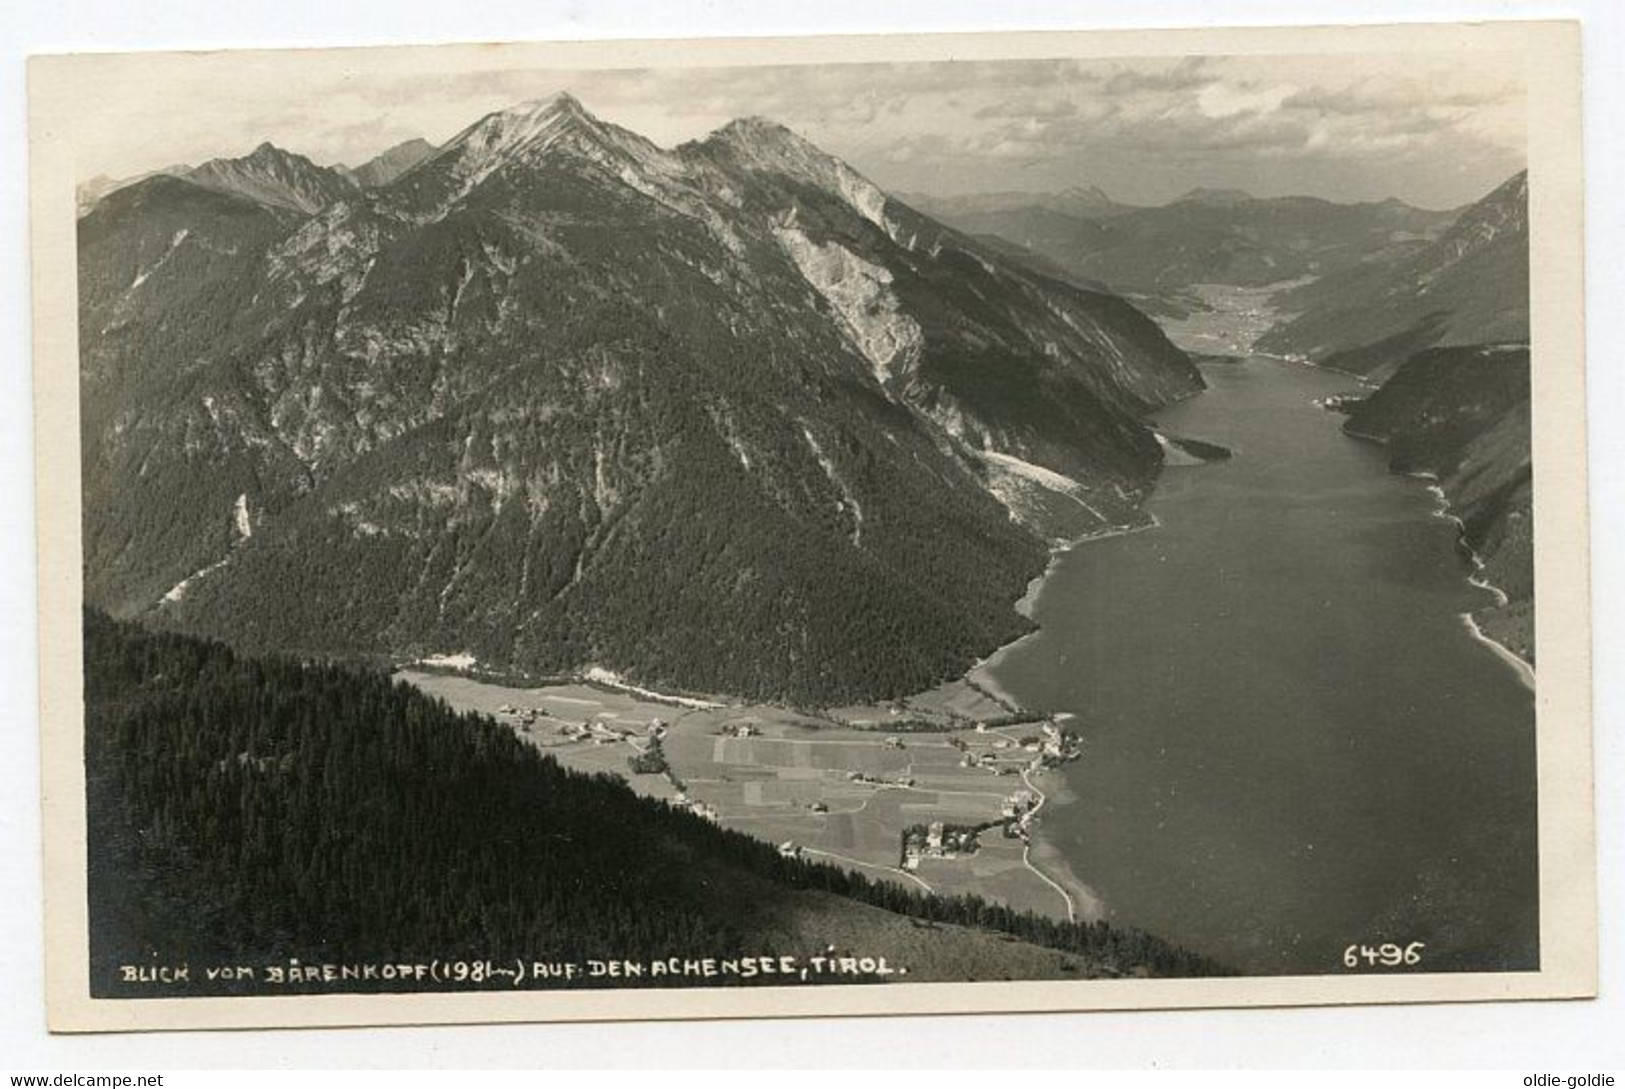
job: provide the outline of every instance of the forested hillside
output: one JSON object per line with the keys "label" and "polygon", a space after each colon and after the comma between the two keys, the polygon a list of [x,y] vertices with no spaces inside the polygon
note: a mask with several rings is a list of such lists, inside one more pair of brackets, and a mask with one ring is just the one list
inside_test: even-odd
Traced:
{"label": "forested hillside", "polygon": [[470,654],[488,668],[553,673],[601,666],[653,687],[834,704],[930,688],[1028,629],[1011,608],[1055,542],[1144,520],[1138,507],[1163,461],[1144,414],[1202,388],[1197,370],[1149,319],[1119,298],[1050,278],[893,201],[847,165],[770,121],[740,120],[697,142],[665,150],[560,96],[496,112],[371,189],[274,147],[181,178],[153,177],[104,197],[79,224],[86,599],[118,616],[227,639],[246,649],[372,655]]}
{"label": "forested hillside", "polygon": [[[488,719],[457,713],[378,672],[296,660],[245,658],[216,643],[147,631],[93,612],[85,615],[86,745],[92,980],[99,995],[159,994],[164,987],[120,985],[116,968],[126,964],[306,962],[467,958],[554,959],[808,955],[857,940],[863,956],[887,956],[914,980],[1212,973],[1216,966],[1139,932],[1041,919],[971,898],[937,899],[778,853],[772,846],[634,794],[619,779],[568,772]],[[184,993],[253,987],[192,979]]]}
{"label": "forested hillside", "polygon": [[1384,441],[1395,470],[1436,476],[1463,524],[1463,541],[1484,560],[1483,577],[1507,597],[1500,607],[1483,611],[1478,620],[1485,633],[1531,662],[1535,659],[1530,367],[1527,345],[1434,349],[1412,355],[1380,389],[1355,407],[1345,428],[1351,433]]}

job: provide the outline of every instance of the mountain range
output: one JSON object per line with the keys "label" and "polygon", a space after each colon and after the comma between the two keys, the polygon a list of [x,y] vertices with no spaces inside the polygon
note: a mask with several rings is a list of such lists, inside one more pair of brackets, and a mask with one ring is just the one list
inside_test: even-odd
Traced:
{"label": "mountain range", "polygon": [[384,186],[434,152],[435,147],[419,137],[393,146],[352,169],[341,164],[324,167],[265,141],[246,157],[213,159],[197,167],[180,164],[122,179],[99,175],[80,185],[77,195],[78,212],[82,217],[107,195],[156,175],[181,177],[207,188],[246,196],[258,203],[308,213],[351,195],[357,190]]}
{"label": "mountain range", "polygon": [[1071,189],[1058,193],[987,193],[948,198],[921,198],[921,207],[971,235],[999,237],[1020,245],[1079,283],[1105,285],[1161,312],[1176,312],[1193,304],[1185,293],[1192,285],[1210,283],[1257,286],[1332,275],[1382,255],[1407,253],[1426,244],[1454,220],[1456,213],[1418,209],[1397,200],[1344,204],[1306,196],[1258,198],[1238,189],[1196,188],[1164,206],[1142,207],[1116,203],[1097,189]]}
{"label": "mountain range", "polygon": [[1278,297],[1277,306],[1297,316],[1269,331],[1257,344],[1261,350],[1300,355],[1331,367],[1379,379],[1391,374],[1408,356],[1427,347],[1529,341],[1529,256],[1527,172],[1520,172],[1468,207],[1433,242],[1406,252],[1390,252],[1329,275]]}
{"label": "mountain range", "polygon": [[655,687],[822,703],[905,693],[954,674],[1027,627],[1011,607],[1055,541],[1145,520],[1138,508],[1163,460],[1145,413],[1203,387],[1192,362],[1123,298],[1052,277],[891,198],[847,165],[773,122],[747,118],[672,150],[596,118],[566,94],[488,114],[436,150],[416,145],[347,173],[265,144],[246,157],[147,178],[104,195],[79,222],[85,595],[92,606],[255,648],[386,657],[468,652],[490,669],[553,672],[601,666]]}

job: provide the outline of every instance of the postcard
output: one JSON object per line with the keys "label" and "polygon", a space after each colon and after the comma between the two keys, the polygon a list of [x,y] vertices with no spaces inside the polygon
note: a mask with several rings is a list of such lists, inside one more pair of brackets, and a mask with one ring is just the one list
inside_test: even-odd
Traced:
{"label": "postcard", "polygon": [[1496,24],[472,45],[33,57],[30,76],[49,1018],[54,1031],[1582,998],[1596,991],[1577,24]]}

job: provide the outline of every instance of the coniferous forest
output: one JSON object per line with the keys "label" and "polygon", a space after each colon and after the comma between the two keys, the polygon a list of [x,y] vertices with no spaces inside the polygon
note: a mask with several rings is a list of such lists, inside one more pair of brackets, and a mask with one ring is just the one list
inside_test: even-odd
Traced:
{"label": "coniferous forest", "polygon": [[[764,948],[764,939],[813,898],[838,898],[856,912],[881,908],[931,927],[954,924],[1077,955],[1102,974],[1211,975],[1219,966],[1135,930],[1059,923],[969,897],[936,899],[803,859],[781,857],[775,847],[634,794],[619,778],[568,771],[489,719],[454,711],[378,671],[333,663],[241,656],[221,644],[147,630],[88,611],[85,622],[86,763],[92,987],[101,996],[154,996],[176,990],[122,981],[123,966],[477,958],[584,960],[813,953],[823,948]],[[179,993],[240,993],[258,984],[203,981],[194,975]],[[386,989],[374,981],[336,989]]]}

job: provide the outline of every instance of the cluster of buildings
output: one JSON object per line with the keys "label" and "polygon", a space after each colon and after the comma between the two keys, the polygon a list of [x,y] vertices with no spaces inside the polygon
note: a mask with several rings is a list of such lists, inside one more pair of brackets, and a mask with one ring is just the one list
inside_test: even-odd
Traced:
{"label": "cluster of buildings", "polygon": [[1017,819],[1022,817],[1035,807],[1035,796],[1032,791],[1023,789],[1016,792],[1005,799],[1001,807],[1001,815],[1007,819]]}
{"label": "cluster of buildings", "polygon": [[714,822],[719,821],[719,815],[715,808],[700,800],[692,798],[685,792],[679,792],[672,799],[670,804],[677,809],[688,812],[707,820]]}
{"label": "cluster of buildings", "polygon": [[637,736],[634,731],[616,729],[595,721],[588,723],[570,722],[561,727],[561,735],[569,741],[589,741],[598,745],[612,744]]}
{"label": "cluster of buildings", "polygon": [[[595,744],[604,745],[632,739],[640,735],[638,730],[608,724],[601,721],[558,721],[545,707],[518,707],[503,703],[496,713],[517,728],[527,729],[535,725],[539,719],[549,719],[557,723],[560,735],[568,741],[590,741]],[[644,735],[657,741],[666,737],[667,725],[663,719],[656,717],[643,728]]]}
{"label": "cluster of buildings", "polygon": [[517,723],[528,726],[534,724],[538,717],[549,717],[549,713],[545,709],[533,707],[520,709],[508,704],[504,704],[498,708],[498,714],[511,718]]}
{"label": "cluster of buildings", "polygon": [[[1019,745],[1021,751],[1036,757],[1035,766],[1052,766],[1078,758],[1082,751],[1082,741],[1079,736],[1062,730],[1052,719],[1043,723],[1039,734],[1022,738]],[[1015,748],[1018,743],[1005,738],[994,741],[994,749],[1007,750]],[[993,759],[990,754],[985,760],[990,764]]]}
{"label": "cluster of buildings", "polygon": [[858,770],[851,770],[846,773],[846,779],[850,782],[884,786],[913,787],[916,781],[913,777],[902,773],[889,779]]}
{"label": "cluster of buildings", "polygon": [[902,869],[912,872],[917,869],[922,858],[953,859],[974,853],[978,848],[978,829],[970,826],[951,825],[939,820],[924,826],[914,826],[903,830]]}

